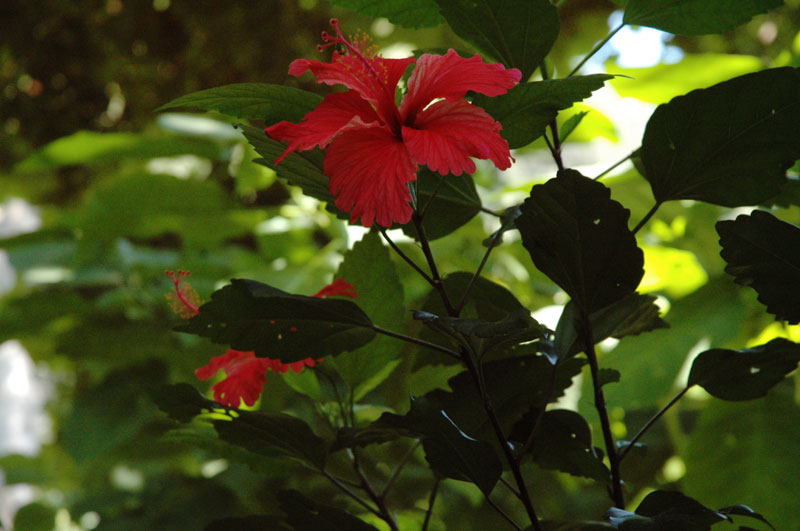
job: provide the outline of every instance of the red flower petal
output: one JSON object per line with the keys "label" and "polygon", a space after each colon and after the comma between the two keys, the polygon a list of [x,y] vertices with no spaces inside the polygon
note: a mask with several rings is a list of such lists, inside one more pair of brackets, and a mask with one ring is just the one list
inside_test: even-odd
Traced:
{"label": "red flower petal", "polygon": [[330,284],[324,287],[318,292],[311,296],[320,298],[323,297],[335,296],[340,295],[352,298],[357,298],[357,294],[353,285],[341,278],[337,278]]}
{"label": "red flower petal", "polygon": [[279,164],[290,152],[307,150],[317,147],[324,148],[333,137],[356,117],[367,123],[380,120],[368,102],[361,98],[356,92],[349,92],[330,94],[312,111],[307,114],[300,123],[296,124],[287,121],[283,121],[265,129],[266,134],[272,139],[289,143],[287,148],[274,163]]}
{"label": "red flower petal", "polygon": [[198,378],[202,380],[210,379],[221,369],[225,371],[227,377],[211,387],[216,402],[237,408],[242,400],[250,407],[256,402],[266,382],[266,373],[273,360],[266,358],[256,358],[253,351],[244,352],[230,349],[224,355],[213,358],[208,365],[200,368],[195,371]]}
{"label": "red flower petal", "polygon": [[364,99],[374,104],[385,120],[393,120],[385,113],[394,114],[394,97],[395,89],[399,80],[403,75],[409,64],[414,63],[414,58],[396,59],[387,59],[380,57],[372,57],[348,55],[344,55],[334,52],[330,63],[304,59],[298,59],[292,62],[289,69],[289,75],[298,76],[309,70],[316,77],[318,82],[330,85],[342,84],[356,92]]}
{"label": "red flower petal", "polygon": [[329,187],[332,194],[337,197],[335,205],[343,211],[351,213],[351,224],[361,218],[362,226],[369,227],[376,221],[381,226],[390,227],[393,222],[407,223],[411,217],[410,194],[406,183],[415,180],[417,167],[413,162],[405,146],[388,128],[375,126],[349,130],[334,138],[327,150],[324,162],[324,172],[330,176]]}
{"label": "red flower petal", "polygon": [[408,92],[401,105],[400,112],[404,123],[410,124],[419,112],[434,99],[441,98],[452,100],[463,98],[468,91],[474,91],[491,97],[504,94],[521,80],[521,72],[517,69],[507,69],[500,63],[487,64],[478,55],[468,58],[462,58],[451,48],[444,56],[425,54],[421,56],[408,82]]}
{"label": "red flower petal", "polygon": [[511,157],[507,141],[500,136],[501,125],[482,109],[462,100],[449,101],[445,100],[433,104],[417,115],[414,127],[402,127],[403,140],[416,164],[425,164],[433,171],[438,171],[441,175],[452,174],[459,175],[463,172],[470,173],[475,172],[475,165],[470,157],[492,160],[499,169],[507,169],[510,165]]}

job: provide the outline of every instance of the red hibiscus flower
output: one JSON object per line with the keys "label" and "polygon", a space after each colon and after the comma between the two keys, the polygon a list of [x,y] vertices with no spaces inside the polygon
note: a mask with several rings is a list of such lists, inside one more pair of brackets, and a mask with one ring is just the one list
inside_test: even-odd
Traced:
{"label": "red hibiscus flower", "polygon": [[[214,394],[214,400],[227,406],[238,407],[242,401],[251,407],[257,401],[267,380],[266,373],[271,370],[278,374],[285,373],[290,369],[297,374],[305,367],[312,367],[323,360],[310,358],[286,364],[277,359],[256,357],[253,351],[241,351],[230,349],[223,355],[212,358],[208,365],[199,368],[194,372],[200,380],[208,380],[215,376],[219,370],[224,370],[227,377],[210,387]],[[184,280],[191,273],[186,271],[165,272],[172,280],[175,292],[166,295],[174,310],[185,319],[199,313],[199,296]],[[314,297],[324,297],[341,295],[356,298],[356,292],[352,285],[340,278],[320,290]]]}
{"label": "red hibiscus flower", "polygon": [[[500,135],[501,125],[482,109],[462,99],[468,91],[494,96],[504,94],[521,80],[519,69],[507,69],[501,64],[487,64],[477,55],[464,59],[451,49],[444,55],[423,54],[420,58],[388,59],[377,56],[366,38],[348,41],[343,36],[335,18],[330,22],[336,31],[335,37],[323,31],[324,46],[343,45],[345,53],[334,52],[330,63],[301,59],[292,62],[288,72],[296,77],[310,70],[320,83],[331,85],[342,84],[351,90],[329,95],[298,124],[283,121],[265,129],[267,135],[276,140],[289,142],[276,164],[291,152],[327,147],[323,168],[330,178],[328,186],[338,208],[351,214],[351,224],[359,219],[366,228],[376,222],[385,227],[410,221],[412,211],[408,183],[415,180],[418,166],[423,164],[442,175],[475,172],[475,165],[471,158],[489,159],[501,170],[509,168],[512,160],[507,142]],[[397,85],[409,65],[414,63],[415,68],[408,81],[408,90],[399,106],[394,102]]]}

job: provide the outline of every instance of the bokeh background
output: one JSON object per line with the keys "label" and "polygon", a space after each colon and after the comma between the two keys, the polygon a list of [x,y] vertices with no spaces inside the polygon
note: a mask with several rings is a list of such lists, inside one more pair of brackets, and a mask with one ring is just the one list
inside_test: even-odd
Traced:
{"label": "bokeh background", "polygon": [[[205,391],[192,372],[221,351],[218,345],[170,331],[178,321],[163,297],[171,288],[164,269],[191,269],[191,282],[203,298],[232,277],[255,278],[294,293],[313,293],[330,280],[346,249],[364,233],[330,216],[322,205],[281,182],[270,170],[249,162],[256,156],[227,116],[156,111],[157,107],[188,92],[239,82],[283,83],[325,93],[308,78],[289,78],[286,68],[295,57],[317,57],[316,46],[332,15],[349,31],[366,30],[387,55],[441,47],[468,49],[445,25],[410,30],[317,0],[208,1],[148,0],[4,0],[0,5],[0,529],[199,529],[217,517],[278,512],[273,493],[288,486],[320,499],[339,499],[322,479],[281,460],[244,464],[175,430],[147,396],[148,386],[186,381]],[[798,329],[773,322],[750,292],[725,277],[713,222],[738,212],[683,201],[664,206],[640,235],[647,263],[642,290],[658,294],[672,328],[604,346],[602,364],[619,369],[624,380],[606,387],[617,438],[633,432],[686,381],[687,358],[710,346],[740,348],[779,336],[800,340]],[[745,502],[784,529],[800,529],[795,471],[800,470],[800,381],[795,375],[760,400],[730,405],[693,392],[647,436],[648,453],[627,459],[623,472],[634,504],[653,488],[679,487],[713,508]],[[723,35],[684,39],[642,27],[622,30],[582,71],[624,74],[558,119],[589,111],[563,151],[566,164],[595,176],[638,147],[645,124],[655,106],[685,92],[766,67],[800,64],[800,1],[788,0],[786,6]],[[567,0],[561,9],[561,33],[550,60],[557,76],[562,76],[619,21],[618,1]],[[536,271],[514,235],[493,254],[485,273],[508,288],[553,328],[566,297]],[[482,165],[474,177],[485,206],[497,211],[520,202],[533,184],[554,176],[555,166],[542,143],[518,151],[516,166],[501,175]],[[530,470],[540,512],[555,518],[600,518],[608,503],[602,487],[552,471]],[[400,361],[363,400],[365,411],[407,410],[409,389],[417,394],[444,384],[454,371],[440,360]],[[450,480],[443,489],[432,528],[485,529],[497,520],[476,489]],[[474,270],[483,252],[479,242],[495,229],[492,216],[478,217],[433,247],[444,271]],[[613,194],[639,220],[653,204],[648,185],[627,162],[605,179]],[[313,406],[289,377],[271,376],[258,407],[313,418]],[[392,502],[412,515],[423,512],[431,479],[419,452],[407,468]],[[420,301],[427,287],[398,261],[407,308]],[[593,418],[591,401],[578,381],[563,404]],[[783,218],[798,224],[798,196],[779,196]],[[402,456],[409,446],[390,444],[374,448],[374,455]],[[417,248],[398,234],[402,247],[413,255]],[[375,460],[375,474],[387,474]]]}

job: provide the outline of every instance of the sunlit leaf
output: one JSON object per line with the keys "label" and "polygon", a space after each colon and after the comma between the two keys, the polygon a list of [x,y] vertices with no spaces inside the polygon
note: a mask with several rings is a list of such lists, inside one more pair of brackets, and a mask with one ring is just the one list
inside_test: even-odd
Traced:
{"label": "sunlit leaf", "polygon": [[800,307],[797,302],[800,298],[800,228],[780,220],[767,212],[756,210],[750,215],[740,215],[734,220],[721,221],[716,224],[722,248],[721,254],[727,263],[725,271],[734,277],[738,284],[751,287],[758,293],[758,300],[767,306],[767,311],[775,315],[777,320],[785,320],[794,324],[800,322]]}
{"label": "sunlit leaf", "polygon": [[528,79],[552,47],[559,33],[559,18],[557,8],[547,0],[506,0],[500,1],[480,0],[476,1],[462,0],[436,0],[443,16],[456,34],[487,56],[500,61],[507,67],[521,69],[523,81]]}
{"label": "sunlit leaf", "polygon": [[671,0],[630,0],[625,8],[623,22],[627,24],[642,25],[685,36],[694,36],[729,31],[751,19],[755,15],[760,14],[783,5],[783,0],[719,0],[715,1],[703,0],[685,0],[678,2]]}
{"label": "sunlit leaf", "polygon": [[659,203],[677,199],[694,199],[725,206],[740,206],[757,204],[776,194],[786,179],[786,172],[800,156],[800,130],[795,126],[800,120],[800,71],[787,67],[745,75],[706,89],[696,90],[658,107],[649,120],[643,137],[641,155],[645,170],[645,178],[650,182],[655,198]]}
{"label": "sunlit leaf", "polygon": [[[346,253],[335,277],[344,279],[353,285],[358,296],[356,301],[359,306],[370,318],[373,323],[381,327],[401,332],[403,322],[407,315],[403,305],[403,288],[387,247],[382,244],[380,236],[375,231],[367,234]],[[357,400],[388,377],[391,373],[384,370],[402,351],[403,345],[400,341],[382,335],[365,346],[337,359],[337,368],[339,372],[354,391],[354,399]],[[380,380],[370,379],[380,374]]]}

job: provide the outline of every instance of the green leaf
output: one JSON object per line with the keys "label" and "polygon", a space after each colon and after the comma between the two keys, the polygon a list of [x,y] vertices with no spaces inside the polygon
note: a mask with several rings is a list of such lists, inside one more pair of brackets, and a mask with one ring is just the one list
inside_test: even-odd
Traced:
{"label": "green leaf", "polygon": [[[470,175],[453,176],[453,175],[442,176],[423,167],[418,174],[418,203],[424,210],[423,227],[428,240],[435,240],[451,233],[471,220],[480,210],[482,205],[473,180]],[[403,232],[412,238],[419,239],[416,229],[412,222],[402,226]]]}
{"label": "green leaf", "polygon": [[783,0],[684,0],[677,2],[673,0],[630,0],[626,6],[623,20],[625,24],[649,26],[664,31],[685,36],[695,36],[729,31],[749,20],[754,16],[783,5]]}
{"label": "green leaf", "polygon": [[287,513],[286,521],[294,531],[377,531],[377,529],[358,518],[337,508],[316,502],[294,490],[283,490],[278,493],[278,500],[283,511]]}
{"label": "green leaf", "polygon": [[734,277],[737,284],[752,287],[758,294],[758,300],[766,306],[768,312],[774,314],[777,320],[785,320],[792,324],[800,323],[800,307],[797,303],[800,298],[800,228],[780,220],[767,212],[757,210],[748,215],[740,215],[734,220],[720,221],[715,226],[720,236],[721,254],[727,265],[724,270]]}
{"label": "green leaf", "polygon": [[35,502],[24,506],[19,509],[14,516],[13,524],[15,529],[31,531],[52,531],[55,527],[56,511],[53,507],[41,502]]}
{"label": "green leaf", "polygon": [[786,181],[786,172],[800,156],[800,130],[795,126],[800,120],[800,70],[784,67],[741,76],[706,89],[695,90],[658,107],[649,120],[643,137],[641,155],[646,177],[658,202],[680,199],[693,199],[730,207],[757,204],[777,194],[781,185]]}
{"label": "green leaf", "polygon": [[323,171],[323,160],[324,154],[318,150],[290,153],[278,166],[274,162],[285,150],[285,145],[267,137],[263,130],[247,125],[240,125],[242,132],[248,141],[262,158],[252,161],[274,170],[278,176],[286,180],[289,184],[300,187],[306,195],[333,205],[334,199],[329,190],[328,185],[329,178]]}
{"label": "green leaf", "polygon": [[213,421],[214,427],[222,440],[244,448],[252,452],[270,457],[277,455],[283,455],[304,461],[320,469],[324,468],[327,455],[327,443],[313,432],[306,422],[298,418],[281,413],[238,411],[229,419]]}
{"label": "green leaf", "polygon": [[575,170],[559,171],[557,177],[532,188],[530,197],[521,205],[522,215],[516,220],[523,242],[537,268],[549,277],[568,293],[579,307],[588,314],[619,301],[635,290],[643,275],[643,253],[637,246],[635,238],[628,228],[629,211],[610,198],[610,191],[602,184],[585,177]]}
{"label": "green leaf", "polygon": [[338,429],[336,433],[336,438],[330,449],[331,452],[337,451],[346,448],[362,447],[372,444],[378,444],[394,440],[398,438],[398,433],[396,429],[392,428],[383,428],[379,426],[372,425],[363,428],[343,427]]}
{"label": "green leaf", "polygon": [[763,515],[759,514],[749,507],[742,504],[733,506],[725,507],[717,511],[727,516],[728,515],[744,516],[756,519],[767,524],[770,528],[775,529]]}
{"label": "green leaf", "polygon": [[426,397],[412,398],[410,410],[404,417],[386,413],[372,426],[389,427],[403,429],[414,435],[422,437],[427,459],[432,469],[443,476],[464,481],[469,481],[477,485],[487,497],[502,474],[502,466],[492,446],[465,433],[462,429],[437,402]]}
{"label": "green leaf", "polygon": [[557,8],[547,0],[505,0],[501,1],[481,0],[436,0],[443,16],[455,33],[482,53],[501,62],[507,67],[519,68],[522,73],[522,80],[527,80],[547,55],[559,34],[559,18]]}
{"label": "green leaf", "polygon": [[150,395],[153,400],[161,411],[165,412],[169,417],[182,423],[186,423],[209,408],[209,400],[204,397],[199,391],[190,385],[185,383],[178,383],[180,384],[166,385],[154,388],[150,391]]}
{"label": "green leaf", "polygon": [[693,362],[687,385],[699,385],[714,396],[721,399],[734,401],[749,400],[765,396],[769,390],[783,380],[785,376],[795,369],[800,361],[800,345],[782,338],[776,338],[766,344],[751,348],[740,350],[714,349],[703,352]]}
{"label": "green leaf", "polygon": [[572,132],[576,129],[586,115],[588,115],[590,111],[581,111],[568,118],[561,127],[559,133],[559,138],[561,143],[564,143]]}
{"label": "green leaf", "polygon": [[473,103],[485,110],[503,126],[501,134],[508,142],[511,149],[524,146],[539,138],[544,132],[547,125],[555,119],[559,111],[570,107],[575,103],[591,96],[592,92],[603,87],[606,81],[614,77],[605,73],[567,78],[523,83],[513,88],[506,94],[491,98],[480,95],[473,97]]}
{"label": "green leaf", "polygon": [[702,410],[683,454],[687,472],[680,482],[687,495],[701,497],[704,502],[718,507],[740,502],[754,508],[767,517],[775,529],[795,529],[798,523],[797,508],[796,481],[793,474],[787,472],[800,469],[800,454],[797,450],[797,442],[800,438],[800,410],[796,402],[794,385],[788,381],[778,385],[762,399],[736,403],[718,400],[711,401]]}
{"label": "green leaf", "polygon": [[[655,303],[656,297],[633,292],[616,302],[591,314],[590,321],[594,342],[597,343],[609,337],[620,338],[638,334],[660,328],[670,327],[659,315],[659,308]],[[585,347],[579,339],[577,330],[579,315],[579,310],[572,300],[565,307],[556,329],[554,345],[558,359],[563,359],[584,351]]]}
{"label": "green leaf", "polygon": [[100,133],[88,131],[79,131],[71,135],[62,137],[48,144],[16,165],[13,171],[25,173],[50,170],[65,166],[116,163],[124,159],[130,158],[142,160],[152,158],[189,154],[218,160],[223,158],[224,146],[207,139],[175,135],[166,135],[148,136],[132,133]]}
{"label": "green leaf", "polygon": [[[382,244],[380,236],[375,232],[368,233],[347,252],[336,274],[336,278],[342,278],[353,285],[358,296],[356,300],[359,306],[376,325],[399,332],[406,317],[403,301],[403,288],[388,249]],[[358,400],[388,377],[391,373],[384,370],[387,366],[397,366],[393,362],[403,350],[403,344],[395,339],[382,335],[364,347],[338,358],[336,362],[339,372],[354,391],[354,399]]]}
{"label": "green leaf", "polygon": [[213,342],[225,344],[236,350],[255,351],[257,356],[278,359],[286,363],[302,360],[310,356],[319,357],[337,355],[343,352],[354,350],[370,342],[375,336],[370,319],[356,304],[348,300],[326,299],[289,294],[265,284],[249,280],[233,279],[231,285],[226,286],[212,294],[211,301],[200,306],[200,313],[175,330],[191,333],[210,338]]}
{"label": "green leaf", "polygon": [[350,9],[373,18],[384,17],[395,24],[410,28],[419,28],[435,26],[444,22],[439,12],[439,8],[434,0],[333,0],[332,4]]}
{"label": "green leaf", "polygon": [[236,83],[190,93],[173,100],[159,107],[155,111],[187,107],[213,111],[243,119],[263,120],[269,124],[284,120],[296,122],[322,102],[323,98],[316,94],[288,86],[260,83]]}
{"label": "green leaf", "polygon": [[[587,421],[580,414],[567,410],[558,409],[545,412],[530,448],[531,458],[541,467],[548,470],[558,470],[575,476],[588,477],[607,484],[610,479],[610,472],[603,462],[592,453],[591,433]],[[539,413],[534,410],[521,421],[510,434],[513,439],[525,443]]]}

